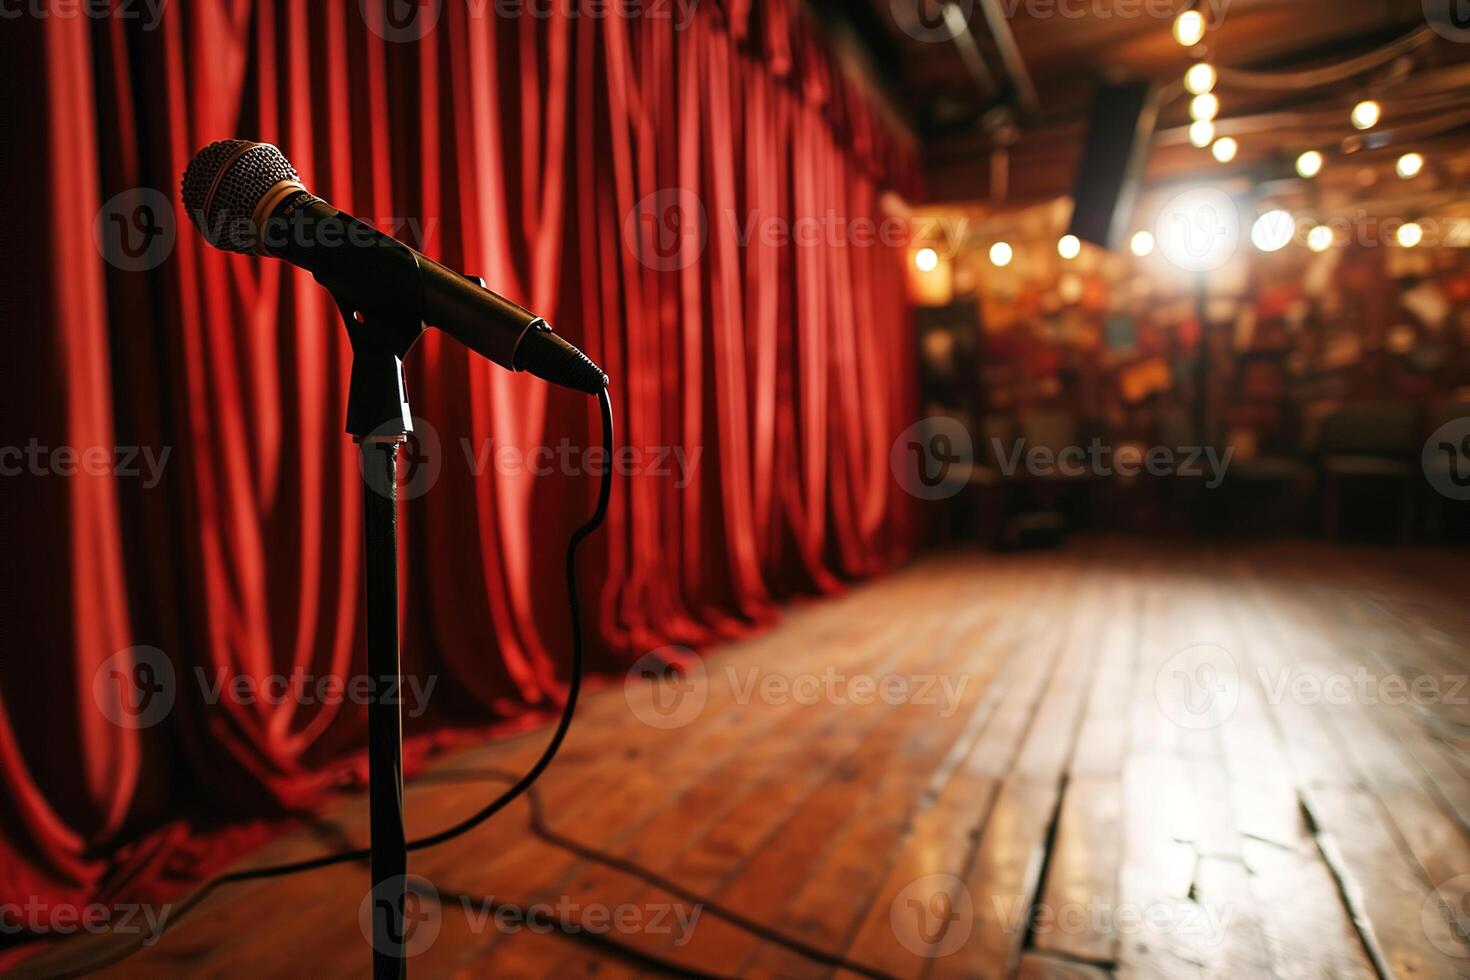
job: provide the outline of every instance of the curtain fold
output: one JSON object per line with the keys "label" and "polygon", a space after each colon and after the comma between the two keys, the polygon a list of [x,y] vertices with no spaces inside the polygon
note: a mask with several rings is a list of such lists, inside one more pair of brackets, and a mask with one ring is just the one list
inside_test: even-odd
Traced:
{"label": "curtain fold", "polygon": [[[650,5],[674,17],[580,17],[576,3],[537,4],[544,16],[496,17],[491,7],[446,0],[433,28],[414,33],[357,0],[201,0],[169,6],[153,31],[119,18],[40,18],[15,27],[29,53],[6,71],[38,93],[37,194],[18,212],[45,225],[46,247],[20,259],[31,311],[49,326],[16,352],[36,386],[12,443],[170,450],[156,487],[117,472],[21,485],[15,495],[28,514],[15,561],[37,571],[6,579],[8,647],[45,654],[0,662],[0,853],[7,900],[82,901],[101,893],[138,894],[213,868],[261,822],[316,805],[324,789],[363,777],[364,708],[350,703],[210,697],[240,678],[349,676],[363,672],[359,472],[342,424],[351,351],[331,299],[301,270],[210,249],[187,222],[176,188],[191,153],[212,140],[242,135],[279,144],[314,192],[545,315],[609,371],[623,458],[606,530],[584,554],[593,666],[609,678],[652,648],[710,643],[770,623],[779,600],[879,572],[906,557],[913,511],[886,469],[891,440],[915,418],[912,333],[900,248],[851,235],[855,223],[883,221],[885,192],[912,192],[916,155],[906,136],[881,124],[792,0]],[[596,405],[482,362],[430,331],[408,358],[409,390],[420,430],[401,508],[404,669],[437,680],[433,704],[410,722],[410,753],[541,719],[561,704],[567,679],[562,547],[594,501]],[[175,703],[159,724],[121,727],[99,710],[94,680],[103,667],[135,671],[144,646],[161,649],[173,671]],[[115,194],[161,192],[175,239],[161,261],[139,269],[109,261],[102,221]],[[806,244],[796,231],[803,221],[838,230]]]}

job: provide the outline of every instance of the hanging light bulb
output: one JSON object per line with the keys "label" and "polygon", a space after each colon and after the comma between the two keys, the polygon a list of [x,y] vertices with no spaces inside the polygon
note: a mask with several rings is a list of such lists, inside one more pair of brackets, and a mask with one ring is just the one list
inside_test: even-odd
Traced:
{"label": "hanging light bulb", "polygon": [[1014,255],[1013,248],[1009,243],[1002,241],[992,245],[989,251],[990,261],[997,267],[1004,267],[1010,264]]}
{"label": "hanging light bulb", "polygon": [[1309,179],[1313,178],[1321,172],[1324,163],[1324,159],[1321,153],[1315,150],[1309,150],[1300,154],[1296,161],[1296,171],[1302,178]]}
{"label": "hanging light bulb", "polygon": [[1238,150],[1238,144],[1236,140],[1230,137],[1222,137],[1212,145],[1212,154],[1219,163],[1229,163],[1236,157]]}
{"label": "hanging light bulb", "polygon": [[1407,222],[1398,229],[1396,236],[1399,245],[1410,249],[1419,245],[1423,238],[1423,231],[1421,226],[1414,222]]}
{"label": "hanging light bulb", "polygon": [[1409,179],[1418,175],[1424,167],[1424,159],[1421,154],[1414,152],[1403,154],[1396,162],[1396,172],[1401,179]]}
{"label": "hanging light bulb", "polygon": [[1254,246],[1259,250],[1267,253],[1279,251],[1290,243],[1295,233],[1295,221],[1289,212],[1277,209],[1269,211],[1259,216],[1252,228],[1251,239]]}
{"label": "hanging light bulb", "polygon": [[1212,121],[1198,121],[1191,124],[1189,128],[1189,136],[1191,144],[1199,149],[1209,146],[1215,139],[1215,127]]}
{"label": "hanging light bulb", "polygon": [[1075,259],[1080,254],[1081,248],[1081,243],[1078,237],[1074,235],[1069,234],[1062,237],[1058,243],[1058,253],[1064,259],[1068,260]]}
{"label": "hanging light bulb", "polygon": [[1189,110],[1191,118],[1196,121],[1213,121],[1218,114],[1220,106],[1218,97],[1208,92],[1195,96],[1190,103]]}
{"label": "hanging light bulb", "polygon": [[1146,230],[1139,230],[1132,238],[1130,242],[1130,251],[1137,257],[1145,257],[1152,253],[1155,243],[1154,236]]}
{"label": "hanging light bulb", "polygon": [[933,248],[922,248],[915,255],[915,265],[921,271],[926,273],[935,271],[939,264],[939,259],[938,254]]}
{"label": "hanging light bulb", "polygon": [[1310,250],[1317,253],[1325,252],[1334,244],[1335,235],[1332,229],[1325,225],[1317,225],[1310,230],[1307,237],[1307,245]]}
{"label": "hanging light bulb", "polygon": [[1190,9],[1182,12],[1176,17],[1173,28],[1174,35],[1179,44],[1187,48],[1195,46],[1203,39],[1206,29],[1206,23],[1203,14],[1197,10]]}
{"label": "hanging light bulb", "polygon": [[1381,118],[1382,110],[1380,104],[1373,100],[1364,100],[1355,105],[1351,114],[1351,123],[1359,130],[1368,130],[1377,125]]}
{"label": "hanging light bulb", "polygon": [[1184,83],[1187,90],[1194,95],[1199,95],[1211,92],[1217,81],[1217,72],[1209,62],[1197,62],[1185,74]]}

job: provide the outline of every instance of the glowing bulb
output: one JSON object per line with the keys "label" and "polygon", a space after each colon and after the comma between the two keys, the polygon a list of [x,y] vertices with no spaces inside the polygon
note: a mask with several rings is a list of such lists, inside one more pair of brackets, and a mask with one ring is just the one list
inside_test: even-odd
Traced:
{"label": "glowing bulb", "polygon": [[992,245],[989,251],[990,262],[997,267],[1004,267],[1010,264],[1014,255],[1012,245],[1002,241]]}
{"label": "glowing bulb", "polygon": [[1196,121],[1213,121],[1218,114],[1220,106],[1218,97],[1211,93],[1207,92],[1196,96],[1190,102],[1189,111],[1192,119]]}
{"label": "glowing bulb", "polygon": [[1211,92],[1217,81],[1217,72],[1209,62],[1199,62],[1194,65],[1186,72],[1184,80],[1185,87],[1191,94],[1200,95]]}
{"label": "glowing bulb", "polygon": [[1307,237],[1307,244],[1309,249],[1314,252],[1321,253],[1331,248],[1335,240],[1334,230],[1325,225],[1317,225],[1310,230]]}
{"label": "glowing bulb", "polygon": [[1229,163],[1234,159],[1238,151],[1238,142],[1231,137],[1222,137],[1212,145],[1212,154],[1219,163]]}
{"label": "glowing bulb", "polygon": [[1272,210],[1263,214],[1256,220],[1251,233],[1251,239],[1256,248],[1263,252],[1276,252],[1288,245],[1295,234],[1295,222],[1290,213],[1283,210]]}
{"label": "glowing bulb", "polygon": [[1424,164],[1424,158],[1418,153],[1412,152],[1401,155],[1396,164],[1396,171],[1399,177],[1407,179],[1415,177],[1422,171]]}
{"label": "glowing bulb", "polygon": [[1215,127],[1212,121],[1198,121],[1191,124],[1189,128],[1189,138],[1193,146],[1200,148],[1208,147],[1215,139]]}
{"label": "glowing bulb", "polygon": [[918,251],[915,256],[915,265],[921,271],[926,273],[935,271],[939,264],[939,258],[937,252],[931,248],[923,248]]}
{"label": "glowing bulb", "polygon": [[1378,102],[1371,100],[1365,100],[1357,104],[1353,109],[1351,115],[1351,123],[1359,130],[1367,130],[1376,126],[1381,117],[1382,110]]}
{"label": "glowing bulb", "polygon": [[1060,239],[1058,243],[1058,251],[1061,257],[1068,260],[1074,259],[1080,254],[1081,248],[1079,237],[1069,234]]}
{"label": "glowing bulb", "polygon": [[1192,47],[1200,42],[1205,34],[1206,24],[1203,14],[1196,10],[1187,10],[1180,13],[1176,19],[1173,28],[1174,35],[1179,44],[1185,47]]}
{"label": "glowing bulb", "polygon": [[1140,230],[1130,240],[1130,249],[1135,256],[1142,258],[1152,253],[1155,243],[1154,236],[1146,230]]}
{"label": "glowing bulb", "polygon": [[1318,175],[1323,167],[1324,159],[1321,153],[1315,150],[1310,150],[1301,154],[1296,161],[1296,171],[1303,178],[1309,179]]}
{"label": "glowing bulb", "polygon": [[1404,224],[1398,229],[1396,237],[1399,244],[1405,248],[1413,248],[1419,245],[1423,238],[1423,231],[1420,225],[1414,222],[1409,222]]}

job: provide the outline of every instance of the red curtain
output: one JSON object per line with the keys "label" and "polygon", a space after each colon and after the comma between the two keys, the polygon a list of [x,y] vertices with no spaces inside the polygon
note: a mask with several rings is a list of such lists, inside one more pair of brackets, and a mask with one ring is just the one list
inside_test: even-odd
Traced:
{"label": "red curtain", "polygon": [[[364,710],[349,704],[208,702],[200,690],[222,678],[362,673],[359,473],[342,421],[350,347],[329,299],[307,276],[280,263],[227,255],[205,246],[178,204],[178,177],[194,150],[215,139],[244,135],[280,144],[312,190],[544,314],[611,374],[623,458],[607,529],[584,554],[596,668],[609,677],[644,652],[671,643],[698,645],[769,622],[776,600],[874,573],[901,559],[911,535],[909,503],[887,472],[891,441],[915,416],[910,318],[898,248],[867,233],[886,217],[885,192],[910,188],[914,153],[822,48],[793,1],[649,2],[642,17],[593,16],[549,0],[514,7],[454,0],[422,6],[418,23],[388,22],[370,1],[200,0],[166,6],[157,25],[135,17],[146,5],[116,3],[113,17],[53,16],[10,22],[4,80],[17,105],[10,142],[31,148],[15,165],[11,224],[31,229],[28,250],[9,261],[17,316],[6,414],[16,447],[143,447],[165,461],[150,484],[141,453],[110,471],[7,479],[15,542],[4,573],[6,652],[0,667],[0,901],[74,902],[168,888],[168,878],[194,876],[260,833],[261,822],[314,804],[324,788],[361,777]],[[591,510],[595,404],[476,360],[430,331],[409,358],[410,392],[423,433],[402,525],[405,671],[438,680],[429,712],[410,720],[411,752],[543,717],[563,696],[568,635],[560,566],[567,533]],[[122,728],[99,712],[92,683],[103,665],[134,669],[138,644],[165,651],[178,696],[163,724]],[[166,196],[162,260],[135,269],[110,252],[108,216],[150,188]],[[500,451],[561,446],[577,448],[548,475],[500,462]]]}

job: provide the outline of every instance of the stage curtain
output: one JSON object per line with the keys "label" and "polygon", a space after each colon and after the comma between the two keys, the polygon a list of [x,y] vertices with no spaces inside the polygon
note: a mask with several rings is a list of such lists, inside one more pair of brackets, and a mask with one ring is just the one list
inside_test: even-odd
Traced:
{"label": "stage curtain", "polygon": [[[833,59],[793,0],[650,3],[647,17],[598,16],[548,0],[497,16],[498,5],[445,0],[433,28],[410,38],[358,0],[194,0],[164,5],[162,17],[49,16],[8,20],[5,76],[28,151],[16,166],[10,224],[28,229],[24,248],[6,246],[14,314],[6,421],[13,447],[142,447],[163,460],[155,483],[138,452],[108,472],[6,477],[13,521],[4,579],[6,654],[0,668],[0,853],[6,901],[75,902],[169,891],[263,836],[272,821],[317,805],[325,789],[362,779],[363,707],[291,698],[243,704],[208,692],[237,678],[348,676],[363,672],[360,473],[342,427],[350,347],[334,306],[310,277],[277,261],[227,255],[207,246],[186,220],[176,188],[191,154],[212,140],[240,135],[280,144],[313,191],[544,314],[610,372],[623,456],[607,529],[583,555],[595,671],[611,680],[643,653],[676,643],[696,647],[770,623],[780,600],[879,572],[905,557],[914,512],[887,469],[893,438],[915,419],[913,341],[900,248],[864,234],[914,185],[914,147]],[[401,525],[405,671],[437,682],[428,711],[409,719],[411,765],[437,746],[539,721],[562,702],[569,640],[561,566],[566,538],[594,502],[596,404],[484,363],[430,331],[408,358],[409,390],[419,423]],[[94,678],[144,663],[140,645],[160,649],[173,669],[175,703],[161,724],[130,729],[98,711]],[[109,259],[108,217],[150,189],[171,202],[132,231],[174,235],[160,261],[140,269]],[[553,450],[549,475],[503,457],[540,446]]]}

